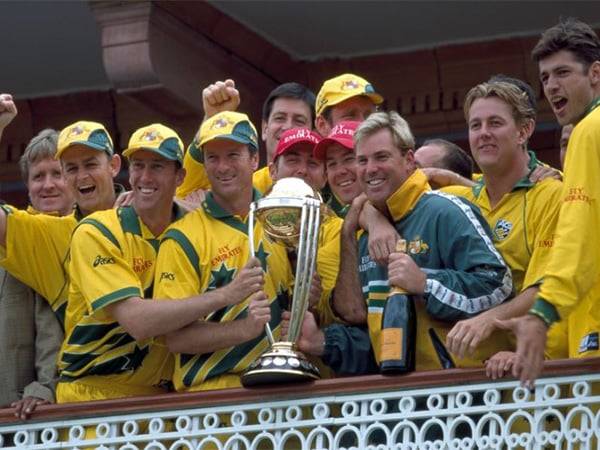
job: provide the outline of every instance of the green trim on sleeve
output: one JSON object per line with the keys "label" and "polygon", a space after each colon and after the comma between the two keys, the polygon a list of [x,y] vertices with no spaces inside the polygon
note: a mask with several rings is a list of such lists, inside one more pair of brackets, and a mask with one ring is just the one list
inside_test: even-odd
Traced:
{"label": "green trim on sleeve", "polygon": [[135,287],[126,287],[113,292],[109,294],[103,296],[93,301],[91,305],[94,312],[103,308],[107,305],[117,301],[123,300],[127,298],[136,296],[138,297],[142,297],[142,293],[139,288]]}
{"label": "green trim on sleeve", "polygon": [[529,311],[529,314],[535,315],[541,319],[549,326],[556,322],[560,320],[560,317],[554,305],[553,305],[542,298],[538,297],[535,301],[532,307]]}
{"label": "green trim on sleeve", "polygon": [[174,229],[169,229],[165,234],[161,242],[168,239],[172,239],[180,245],[188,259],[193,268],[194,268],[199,280],[201,276],[199,265],[199,258],[198,254],[189,240],[180,230]]}
{"label": "green trim on sleeve", "polygon": [[121,250],[120,244],[114,235],[105,225],[98,221],[90,218],[86,218],[81,221],[79,225],[80,226],[84,224],[88,224],[94,227],[100,231],[102,235],[103,235],[110,241],[120,250]]}

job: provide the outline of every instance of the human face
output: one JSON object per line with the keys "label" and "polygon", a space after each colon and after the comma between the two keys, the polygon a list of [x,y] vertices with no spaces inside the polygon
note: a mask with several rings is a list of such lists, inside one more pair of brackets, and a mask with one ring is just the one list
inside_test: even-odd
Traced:
{"label": "human face", "polygon": [[408,178],[414,170],[414,156],[412,150],[407,150],[403,156],[401,150],[394,145],[391,133],[388,129],[380,129],[380,130],[362,139],[355,148],[357,156],[358,175],[363,190],[373,205],[382,212],[387,211],[386,201]]}
{"label": "human face", "polygon": [[416,167],[423,168],[433,167],[436,168],[444,168],[444,159],[446,151],[442,146],[434,144],[429,144],[421,147],[415,151],[414,156]]}
{"label": "human face", "polygon": [[74,194],[76,202],[81,212],[85,215],[95,212],[112,208],[115,201],[115,195],[113,179],[119,172],[121,161],[118,155],[110,156],[106,153],[81,145],[73,145],[64,151],[61,156],[63,171],[67,184]]}
{"label": "human face", "polygon": [[344,204],[349,204],[358,196],[362,193],[362,188],[358,180],[357,171],[356,156],[353,150],[350,150],[338,143],[333,143],[326,149],[326,159],[325,163],[328,183],[332,191],[338,199]]}
{"label": "human face", "polygon": [[275,99],[272,105],[272,109],[267,121],[262,121],[262,138],[266,145],[268,161],[271,161],[279,140],[281,133],[289,129],[296,128],[312,128],[311,119],[311,111],[309,105],[303,101],[299,99],[281,97]]}
{"label": "human face", "polygon": [[468,121],[470,147],[473,157],[483,172],[503,174],[513,173],[513,165],[523,163],[525,152],[523,147],[527,139],[527,126],[518,126],[513,117],[511,107],[504,101],[496,97],[477,98],[470,107]]}
{"label": "human face", "polygon": [[562,127],[560,141],[560,160],[561,166],[564,170],[564,163],[568,146],[568,142],[574,126],[569,124]]}
{"label": "human face", "polygon": [[73,209],[74,201],[73,194],[67,185],[59,162],[51,157],[47,157],[36,160],[30,163],[27,184],[31,205],[38,211],[48,213],[53,212],[57,212],[61,215],[66,215]]}
{"label": "human face", "polygon": [[288,177],[295,177],[303,179],[309,185],[314,189],[318,191],[322,189],[326,182],[325,168],[324,163],[313,156],[313,152],[314,144],[304,143],[300,143],[295,145],[277,158],[277,160],[269,165],[271,176],[274,181]]}
{"label": "human face", "polygon": [[138,150],[132,154],[129,160],[129,180],[133,193],[133,204],[138,214],[143,217],[145,213],[161,213],[170,210],[177,186],[182,183],[185,172],[179,167],[175,161],[169,160],[152,151],[144,150]]}
{"label": "human face", "polygon": [[573,53],[567,50],[561,50],[539,61],[540,78],[545,94],[560,125],[575,124],[582,118],[588,106],[595,98],[595,91],[600,83],[600,62],[596,61],[586,70],[584,64],[578,61]]}
{"label": "human face", "polygon": [[215,139],[203,145],[204,163],[208,178],[211,184],[211,190],[216,199],[222,206],[235,201],[237,203],[245,198],[244,195],[252,192],[252,176],[258,165],[258,159],[257,152],[251,153],[247,145],[226,139]]}
{"label": "human face", "polygon": [[342,121],[356,121],[363,122],[371,114],[376,111],[376,106],[370,98],[366,96],[356,96],[350,98],[330,107],[330,121],[328,121],[321,115],[317,117],[316,128],[321,136],[325,136],[329,135],[333,127]]}

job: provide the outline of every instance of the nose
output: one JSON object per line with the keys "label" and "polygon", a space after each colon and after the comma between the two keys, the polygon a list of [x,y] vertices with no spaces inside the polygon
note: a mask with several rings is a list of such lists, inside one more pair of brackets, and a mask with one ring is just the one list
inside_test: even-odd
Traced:
{"label": "nose", "polygon": [[558,89],[558,85],[557,78],[551,74],[550,74],[547,79],[544,85],[544,90],[547,95],[549,93],[552,94]]}
{"label": "nose", "polygon": [[42,188],[45,192],[46,191],[52,190],[55,186],[51,174],[46,174],[43,179],[42,182]]}

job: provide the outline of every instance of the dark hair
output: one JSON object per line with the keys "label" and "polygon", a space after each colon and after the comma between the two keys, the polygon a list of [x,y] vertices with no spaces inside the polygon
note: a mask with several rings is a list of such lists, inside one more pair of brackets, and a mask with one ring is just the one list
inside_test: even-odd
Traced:
{"label": "dark hair", "polygon": [[533,110],[537,112],[537,102],[535,93],[532,87],[526,82],[520,79],[512,77],[502,74],[495,74],[487,81],[491,83],[496,82],[503,82],[515,85],[517,87],[526,94],[528,102]]}
{"label": "dark hair", "polygon": [[267,121],[272,111],[274,101],[279,98],[287,98],[300,100],[306,103],[309,108],[311,116],[311,129],[315,119],[314,115],[315,113],[315,100],[316,102],[315,94],[305,86],[295,82],[288,82],[280,85],[271,91],[263,105],[262,116],[263,121]]}
{"label": "dark hair", "polygon": [[587,70],[592,63],[600,60],[600,40],[592,28],[587,24],[575,18],[570,17],[565,19],[561,18],[558,24],[544,31],[540,39],[532,51],[532,58],[537,62],[562,50],[566,50],[572,52],[577,60],[584,64]]}
{"label": "dark hair", "polygon": [[474,164],[470,155],[460,147],[454,143],[443,139],[429,139],[424,142],[422,146],[433,145],[438,145],[446,150],[442,159],[442,163],[446,169],[450,170],[470,180],[472,177]]}

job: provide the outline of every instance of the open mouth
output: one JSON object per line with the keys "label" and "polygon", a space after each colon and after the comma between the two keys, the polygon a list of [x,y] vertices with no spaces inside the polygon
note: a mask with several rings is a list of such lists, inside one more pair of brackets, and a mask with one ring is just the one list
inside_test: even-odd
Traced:
{"label": "open mouth", "polygon": [[90,194],[94,192],[96,188],[94,185],[85,185],[87,186],[82,186],[78,188],[78,190],[82,195],[86,195]]}
{"label": "open mouth", "polygon": [[367,181],[367,185],[368,185],[371,187],[376,187],[382,184],[385,180],[383,179],[377,178],[379,179],[372,179]]}
{"label": "open mouth", "polygon": [[555,111],[558,111],[564,108],[564,107],[567,103],[567,99],[560,97],[562,98],[559,98],[552,100],[552,104]]}
{"label": "open mouth", "polygon": [[339,182],[338,185],[340,187],[346,187],[351,185],[356,181],[354,180],[344,180],[346,181]]}

